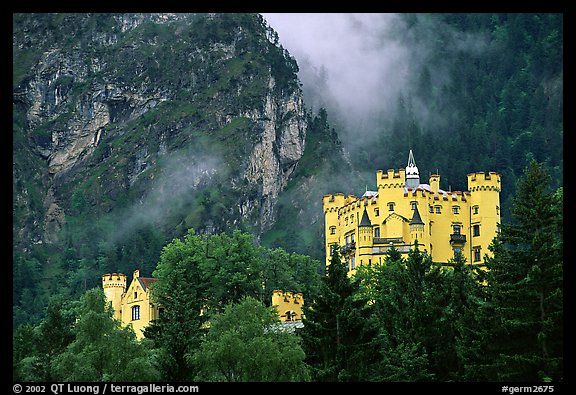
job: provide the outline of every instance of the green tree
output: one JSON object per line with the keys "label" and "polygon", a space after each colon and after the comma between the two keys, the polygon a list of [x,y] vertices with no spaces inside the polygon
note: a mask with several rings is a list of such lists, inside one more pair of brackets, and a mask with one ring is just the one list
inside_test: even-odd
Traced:
{"label": "green tree", "polygon": [[428,275],[431,265],[430,259],[415,247],[410,251],[408,259],[404,260],[397,249],[391,248],[383,264],[363,267],[357,273],[362,285],[362,292],[370,295],[373,312],[372,317],[379,331],[376,338],[379,357],[372,367],[372,380],[381,381],[431,381],[434,377],[430,368],[430,356],[426,347],[429,341],[426,332],[430,327],[431,306],[426,305],[432,292],[428,292]]}
{"label": "green tree", "polygon": [[278,315],[274,309],[265,307],[261,302],[252,297],[246,297],[237,303],[231,303],[227,305],[222,313],[213,315],[210,321],[210,328],[198,351],[189,357],[198,367],[199,372],[196,379],[211,381],[241,382],[252,381],[305,381],[309,379],[308,369],[304,361],[305,355],[297,335],[283,331],[279,325]]}
{"label": "green tree", "polygon": [[15,380],[28,381],[54,381],[53,365],[57,356],[61,354],[74,339],[73,326],[75,317],[69,303],[65,303],[64,297],[57,295],[50,298],[45,318],[36,326],[28,325],[19,326],[15,333],[13,344],[13,376]]}
{"label": "green tree", "polygon": [[198,349],[203,332],[202,326],[205,321],[206,316],[199,313],[206,307],[206,291],[204,287],[201,265],[206,261],[205,244],[201,238],[195,234],[194,229],[190,229],[183,240],[175,239],[163,248],[159,262],[153,274],[157,280],[151,287],[155,300],[162,308],[159,319],[153,321],[145,330],[145,337],[152,339],[155,347],[158,351],[158,367],[164,380],[173,381],[182,381],[191,380],[195,373],[188,357]]}
{"label": "green tree", "polygon": [[358,292],[358,283],[350,279],[347,274],[347,267],[341,262],[338,250],[336,247],[331,257],[331,262],[327,269],[327,275],[324,277],[319,295],[304,306],[305,310],[304,328],[300,332],[307,357],[306,361],[311,366],[313,381],[358,381],[367,380],[368,367],[373,361],[375,354],[372,346],[375,330],[371,325],[370,316],[370,303]]}
{"label": "green tree", "polygon": [[202,280],[206,285],[208,305],[211,309],[219,309],[226,304],[240,301],[245,296],[251,296],[262,301],[266,298],[270,298],[270,295],[263,295],[261,275],[263,271],[261,255],[261,250],[256,244],[252,235],[235,229],[231,234],[222,233],[210,236],[203,244],[204,258],[201,262]]}
{"label": "green tree", "polygon": [[496,319],[489,321],[484,340],[489,346],[491,359],[486,361],[488,380],[520,381],[563,380],[563,236],[562,189],[551,191],[549,174],[539,163],[532,161],[526,168],[518,183],[512,211],[514,222],[503,225],[491,246],[494,256],[487,260],[487,297],[486,314],[494,314]]}
{"label": "green tree", "polygon": [[133,330],[129,327],[122,327],[119,321],[113,319],[113,312],[110,306],[106,304],[103,290],[94,288],[85,293],[81,299],[77,319],[74,325],[74,340],[67,346],[65,350],[54,359],[54,378],[59,381],[149,381],[158,380],[159,376],[151,361],[151,355],[146,346],[136,340]]}

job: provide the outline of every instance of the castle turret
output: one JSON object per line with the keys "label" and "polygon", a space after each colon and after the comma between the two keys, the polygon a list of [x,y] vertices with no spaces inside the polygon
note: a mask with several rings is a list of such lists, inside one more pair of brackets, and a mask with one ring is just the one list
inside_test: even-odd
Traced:
{"label": "castle turret", "polygon": [[430,191],[433,192],[438,192],[440,189],[440,175],[436,174],[432,174],[429,178]]}
{"label": "castle turret", "polygon": [[102,285],[104,293],[108,302],[111,304],[114,311],[114,318],[122,321],[122,297],[126,290],[127,279],[126,275],[119,273],[113,273],[111,274],[106,274],[102,275]]}
{"label": "castle turret", "polygon": [[468,188],[470,192],[470,226],[471,241],[470,245],[471,251],[472,261],[478,263],[482,261],[485,254],[491,254],[487,248],[496,234],[500,223],[500,200],[499,196],[501,188],[501,180],[500,175],[494,172],[490,172],[486,174],[482,172],[468,174]]}
{"label": "castle turret", "polygon": [[365,205],[361,220],[358,225],[358,238],[357,242],[358,248],[358,256],[360,260],[361,265],[369,262],[369,260],[372,254],[373,236],[373,228],[369,216],[367,212],[366,206]]}
{"label": "castle turret", "polygon": [[423,234],[424,232],[424,223],[419,212],[417,204],[415,205],[413,215],[411,220],[409,224],[410,234],[412,240],[417,240],[420,245],[424,242]]}
{"label": "castle turret", "polygon": [[333,246],[339,245],[339,240],[341,233],[341,229],[339,221],[339,211],[341,207],[345,205],[346,201],[344,194],[340,193],[333,194],[335,195],[327,194],[323,196],[323,206],[325,217],[325,229],[326,233],[325,238],[325,252],[327,257],[331,257]]}

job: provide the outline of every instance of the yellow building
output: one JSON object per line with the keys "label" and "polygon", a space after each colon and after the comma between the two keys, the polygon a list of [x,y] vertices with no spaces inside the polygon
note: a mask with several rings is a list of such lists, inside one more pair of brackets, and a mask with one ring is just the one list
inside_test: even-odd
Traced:
{"label": "yellow building", "polygon": [[343,260],[347,263],[351,275],[359,265],[382,263],[392,245],[402,253],[407,253],[417,240],[420,250],[429,254],[434,262],[445,263],[459,250],[469,263],[484,265],[484,254],[490,254],[488,247],[495,236],[500,222],[500,198],[501,182],[500,175],[494,172],[480,172],[468,174],[468,191],[447,191],[440,189],[440,174],[431,174],[428,184],[421,182],[411,149],[407,167],[395,171],[391,169],[384,173],[381,169],[376,172],[377,191],[367,191],[360,197],[340,193],[323,195],[323,204],[325,219],[325,238],[326,266],[330,263],[331,251],[338,246]]}
{"label": "yellow building", "polygon": [[[154,278],[140,277],[139,270],[134,270],[132,282],[126,290],[127,276],[121,273],[102,274],[102,286],[106,297],[114,311],[114,317],[126,325],[131,325],[138,339],[142,339],[145,327],[153,320],[159,317],[161,307],[154,303],[149,285],[157,280]],[[276,308],[281,322],[289,322],[299,324],[304,317],[302,311],[304,300],[302,293],[285,292],[274,289],[272,297],[272,306]]]}
{"label": "yellow building", "polygon": [[280,290],[274,290],[272,297],[272,307],[277,309],[280,320],[284,322],[287,321],[301,321],[304,317],[302,311],[302,307],[304,303],[303,293],[284,292]]}
{"label": "yellow building", "polygon": [[102,285],[106,298],[112,305],[114,312],[114,318],[118,319],[125,325],[131,325],[138,339],[142,339],[144,328],[153,320],[158,318],[160,313],[160,307],[152,301],[149,285],[157,280],[154,278],[140,277],[139,270],[135,270],[133,274],[133,278],[130,286],[126,289],[127,279],[126,275],[120,273],[104,274],[102,277]]}

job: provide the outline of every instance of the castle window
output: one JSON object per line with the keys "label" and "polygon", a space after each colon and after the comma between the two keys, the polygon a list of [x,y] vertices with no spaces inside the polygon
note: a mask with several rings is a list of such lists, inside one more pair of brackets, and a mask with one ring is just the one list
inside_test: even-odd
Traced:
{"label": "castle window", "polygon": [[376,217],[379,216],[379,208],[375,208],[374,211],[374,213]]}
{"label": "castle window", "polygon": [[499,211],[500,210],[499,206],[496,206],[496,214],[499,215],[500,214]]}
{"label": "castle window", "polygon": [[351,268],[352,270],[355,269],[355,256],[352,256],[351,259]]}
{"label": "castle window", "polygon": [[481,259],[481,248],[479,247],[474,247],[474,262],[479,262]]}
{"label": "castle window", "polygon": [[336,232],[336,228],[335,226],[331,226],[330,229],[330,234],[334,235]]}
{"label": "castle window", "polygon": [[138,295],[137,291],[135,291],[134,294],[134,299],[137,299]]}
{"label": "castle window", "polygon": [[432,213],[434,212],[433,206],[429,205],[429,212]]}
{"label": "castle window", "polygon": [[453,225],[453,234],[455,234],[459,235],[461,231],[461,225],[457,224]]}
{"label": "castle window", "polygon": [[473,236],[480,236],[480,226],[479,224],[475,224],[474,226],[473,224]]}
{"label": "castle window", "polygon": [[132,319],[133,321],[141,319],[140,318],[140,306],[138,305],[132,307]]}
{"label": "castle window", "polygon": [[395,203],[392,202],[388,203],[389,212],[390,211],[394,211],[394,209]]}
{"label": "castle window", "polygon": [[411,209],[414,210],[416,209],[417,204],[418,203],[414,201],[412,202],[411,203]]}
{"label": "castle window", "polygon": [[478,214],[479,210],[479,207],[480,206],[476,205],[472,207],[472,213],[474,214]]}
{"label": "castle window", "polygon": [[459,206],[453,206],[452,209],[453,210],[453,214],[459,214]]}
{"label": "castle window", "polygon": [[379,238],[380,236],[380,229],[381,228],[377,227],[375,228],[374,229],[374,237]]}
{"label": "castle window", "polygon": [[435,206],[435,210],[436,214],[441,214],[441,206]]}
{"label": "castle window", "polygon": [[350,217],[350,221],[351,223],[354,222],[354,217],[352,214]]}
{"label": "castle window", "polygon": [[350,235],[351,239],[352,244],[355,240],[355,234],[353,233]]}
{"label": "castle window", "polygon": [[338,244],[331,244],[330,247],[330,254],[332,255],[336,249],[337,245]]}

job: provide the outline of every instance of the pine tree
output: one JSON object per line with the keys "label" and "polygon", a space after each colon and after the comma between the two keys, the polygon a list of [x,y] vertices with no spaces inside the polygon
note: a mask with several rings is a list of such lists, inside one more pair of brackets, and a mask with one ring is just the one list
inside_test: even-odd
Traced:
{"label": "pine tree", "polygon": [[358,290],[358,283],[353,281],[348,277],[346,266],[341,262],[339,253],[336,247],[331,257],[331,262],[327,269],[327,275],[323,279],[322,290],[317,298],[305,306],[304,328],[300,331],[303,341],[303,346],[307,357],[306,361],[311,367],[313,381],[360,381],[368,379],[366,367],[372,363],[375,355],[372,343],[376,332],[371,326],[368,319],[370,306],[365,299],[359,297]]}
{"label": "pine tree", "polygon": [[488,276],[487,299],[485,314],[496,318],[488,321],[484,340],[489,348],[491,358],[486,363],[488,379],[510,381],[538,381],[561,380],[563,376],[563,266],[562,191],[549,191],[550,177],[544,168],[533,160],[519,181],[512,211],[514,222],[503,226],[491,247],[494,257],[487,260]]}

